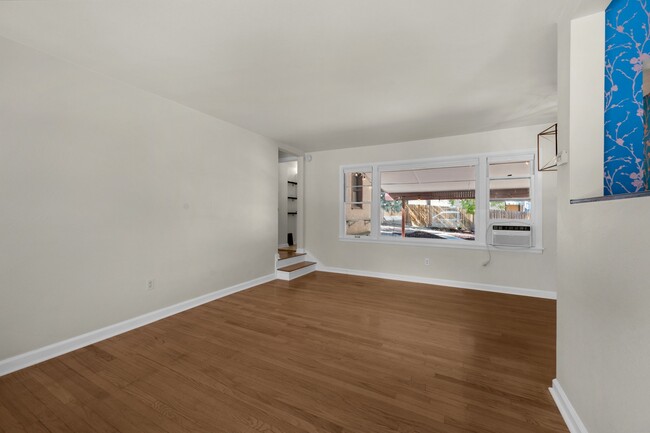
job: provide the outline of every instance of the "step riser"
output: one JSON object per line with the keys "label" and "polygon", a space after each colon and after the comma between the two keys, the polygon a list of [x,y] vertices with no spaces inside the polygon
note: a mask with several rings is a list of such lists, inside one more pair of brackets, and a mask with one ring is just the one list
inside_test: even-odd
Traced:
{"label": "step riser", "polygon": [[302,255],[304,256],[299,256],[283,259],[278,260],[276,264],[276,269],[302,262],[304,261],[306,256]]}
{"label": "step riser", "polygon": [[289,272],[281,271],[277,270],[276,275],[277,279],[288,281],[290,281],[310,273],[316,271],[316,264],[315,264]]}

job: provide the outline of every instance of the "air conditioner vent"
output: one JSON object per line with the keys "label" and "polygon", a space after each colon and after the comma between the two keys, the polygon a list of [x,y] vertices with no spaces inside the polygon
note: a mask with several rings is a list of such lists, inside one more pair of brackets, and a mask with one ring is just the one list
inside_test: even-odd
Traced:
{"label": "air conditioner vent", "polygon": [[490,244],[496,246],[524,247],[528,248],[532,247],[532,227],[528,225],[518,224],[500,224],[492,226],[492,238]]}

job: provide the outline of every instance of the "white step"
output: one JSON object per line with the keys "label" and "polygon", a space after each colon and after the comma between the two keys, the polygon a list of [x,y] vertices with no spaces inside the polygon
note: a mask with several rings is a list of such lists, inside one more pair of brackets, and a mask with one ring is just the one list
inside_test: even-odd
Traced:
{"label": "white step", "polygon": [[276,269],[289,266],[292,265],[303,262],[306,256],[303,252],[303,254],[290,257],[282,259],[278,259],[276,265]]}
{"label": "white step", "polygon": [[316,269],[316,262],[303,262],[283,267],[277,270],[276,275],[278,279],[283,280],[290,281],[315,271]]}

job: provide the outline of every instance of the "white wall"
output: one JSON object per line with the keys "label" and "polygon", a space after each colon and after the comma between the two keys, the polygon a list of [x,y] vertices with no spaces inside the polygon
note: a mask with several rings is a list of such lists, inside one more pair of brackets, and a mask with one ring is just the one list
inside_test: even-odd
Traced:
{"label": "white wall", "polygon": [[[180,105],[0,38],[0,283],[0,360],[188,299],[272,273],[276,246],[277,146],[265,138]],[[155,289],[149,292],[144,289],[148,279],[155,279]]]}
{"label": "white wall", "polygon": [[[488,258],[485,250],[454,249],[430,246],[390,245],[375,243],[357,243],[339,240],[339,166],[348,164],[380,162],[490,152],[536,148],[536,134],[550,125],[536,126],[501,130],[482,133],[401,143],[312,153],[313,161],[305,163],[306,249],[327,266],[350,269],[503,286],[550,291],[556,291],[555,242],[556,207],[555,192],[556,173],[543,173],[543,186],[544,254],[517,252],[493,251],[493,262],[487,268],[481,265]],[[424,265],[424,257],[432,259],[429,266]]]}
{"label": "white wall", "polygon": [[[566,394],[590,433],[641,433],[650,431],[650,288],[648,277],[648,246],[650,242],[650,197],[645,198],[570,205],[568,200],[595,186],[594,174],[598,177],[602,186],[602,143],[595,143],[593,138],[602,134],[602,80],[586,78],[580,85],[574,85],[572,68],[576,67],[588,74],[602,74],[603,70],[595,63],[604,57],[603,13],[580,19],[572,24],[563,21],[559,28],[559,115],[560,147],[570,152],[570,166],[561,167],[558,176],[558,305],[557,376]],[[591,153],[599,153],[600,163],[595,163]],[[594,95],[599,95],[601,103],[593,103]]]}
{"label": "white wall", "polygon": [[[605,59],[604,55],[605,37],[604,32],[605,20],[604,12],[571,21],[571,35],[570,81],[569,90],[570,100],[575,102],[569,105],[569,115],[576,128],[569,129],[569,140],[572,144],[569,154],[572,166],[578,175],[569,177],[571,198],[583,198],[603,196],[604,126],[603,104]],[[596,33],[589,30],[593,28],[599,28]]]}

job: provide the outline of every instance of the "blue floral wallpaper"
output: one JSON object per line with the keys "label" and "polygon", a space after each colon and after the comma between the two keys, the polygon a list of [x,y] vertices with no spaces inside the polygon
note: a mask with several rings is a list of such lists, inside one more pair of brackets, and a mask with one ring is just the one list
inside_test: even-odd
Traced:
{"label": "blue floral wallpaper", "polygon": [[643,100],[645,113],[644,118],[644,135],[643,139],[644,145],[644,157],[645,155],[644,170],[645,175],[644,178],[644,190],[650,190],[650,94],[644,96]]}
{"label": "blue floral wallpaper", "polygon": [[604,194],[608,195],[643,191],[647,190],[650,176],[648,151],[650,143],[644,107],[648,104],[643,95],[643,64],[650,66],[650,18],[648,0],[613,0],[606,11],[605,82],[605,137]]}

